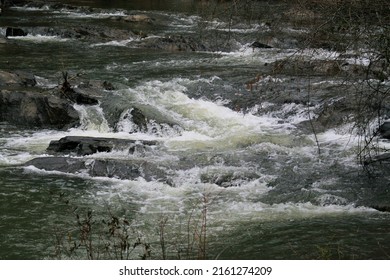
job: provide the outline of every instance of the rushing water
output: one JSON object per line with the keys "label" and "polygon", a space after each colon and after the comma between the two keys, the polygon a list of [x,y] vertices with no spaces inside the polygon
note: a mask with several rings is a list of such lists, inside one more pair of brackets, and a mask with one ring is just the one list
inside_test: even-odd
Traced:
{"label": "rushing water", "polygon": [[[226,106],[232,98],[252,93],[245,90],[244,82],[256,76],[260,64],[268,63],[287,56],[296,50],[253,50],[249,47],[250,39],[239,42],[236,51],[227,53],[197,52],[173,52],[133,48],[131,43],[134,39],[94,43],[44,34],[31,34],[26,37],[11,38],[9,43],[0,45],[0,70],[26,70],[35,74],[40,86],[50,88],[58,84],[61,71],[82,72],[89,78],[109,81],[120,85],[118,90],[108,93],[105,101],[108,109],[119,108],[125,112],[136,106],[148,114],[150,121],[146,130],[137,129],[131,119],[120,116],[114,128],[106,119],[104,110],[99,106],[76,106],[82,121],[81,127],[65,131],[20,129],[5,123],[0,124],[0,259],[82,258],[87,255],[68,255],[59,249],[60,245],[65,246],[77,227],[76,212],[83,216],[91,208],[96,226],[113,215],[130,220],[133,235],[151,245],[151,258],[163,258],[161,234],[164,230],[164,244],[170,258],[198,257],[206,234],[207,258],[236,259],[300,259],[333,258],[380,259],[390,257],[390,216],[370,207],[388,203],[389,197],[386,178],[371,180],[364,175],[355,160],[357,141],[348,124],[317,135],[322,150],[319,156],[314,135],[302,133],[295,125],[309,118],[306,106],[290,103],[275,111],[265,110],[271,104],[259,104],[245,112]],[[131,154],[121,151],[88,155],[87,159],[141,160],[156,166],[166,175],[167,180],[151,179],[122,180],[102,177],[94,178],[82,172],[75,174],[39,170],[31,166],[21,167],[28,160],[45,155],[49,142],[70,135],[96,136],[157,141],[158,145]],[[109,1],[72,1],[101,8],[93,11],[24,7],[10,10],[3,16],[0,28],[4,32],[5,26],[26,26],[77,25],[86,21],[109,25],[111,15],[121,16],[135,10],[149,15],[164,23],[164,28],[159,27],[149,32],[155,36],[180,33],[196,32],[197,23],[201,18],[190,14],[194,7],[191,1]],[[232,30],[246,39],[260,30],[263,25],[251,25]],[[208,22],[208,29],[221,27],[222,23]],[[268,81],[283,83],[283,79],[268,76]],[[319,55],[331,57],[329,53],[319,51]],[[97,232],[94,240],[100,240]]]}

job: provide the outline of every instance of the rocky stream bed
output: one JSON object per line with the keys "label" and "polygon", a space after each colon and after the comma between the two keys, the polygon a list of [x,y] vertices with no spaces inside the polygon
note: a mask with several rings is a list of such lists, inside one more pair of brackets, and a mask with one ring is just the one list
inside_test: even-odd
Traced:
{"label": "rocky stream bed", "polygon": [[[153,248],[150,258],[167,258],[166,252],[161,252],[155,225],[167,221],[168,258],[180,258],[187,247],[187,257],[194,258],[198,249],[193,248],[190,255],[185,235],[195,237],[183,230],[185,222],[195,233],[200,225],[195,223],[194,215],[201,219],[207,196],[208,222],[208,257],[235,258],[307,259],[318,258],[388,258],[389,240],[388,144],[390,129],[386,99],[381,104],[381,123],[373,121],[369,129],[380,150],[361,161],[357,155],[363,139],[357,123],[363,115],[368,116],[376,103],[369,104],[361,111],[363,96],[374,91],[388,93],[390,85],[385,59],[372,59],[371,53],[362,51],[361,46],[343,51],[331,47],[331,38],[318,40],[308,45],[308,26],[292,7],[256,1],[259,15],[256,21],[232,17],[231,23],[210,15],[207,9],[190,1],[169,1],[161,7],[151,1],[129,3],[115,0],[110,5],[98,1],[29,1],[2,1],[0,32],[0,174],[3,180],[0,185],[1,220],[0,259],[25,258],[87,258],[85,254],[69,254],[61,236],[70,235],[73,216],[62,210],[73,204],[78,209],[92,209],[97,224],[108,211],[132,225]],[[271,20],[270,10],[283,16],[283,25]],[[306,21],[317,15],[302,11]],[[371,178],[364,170],[364,163],[369,166]],[[57,246],[47,239],[56,235]]]}

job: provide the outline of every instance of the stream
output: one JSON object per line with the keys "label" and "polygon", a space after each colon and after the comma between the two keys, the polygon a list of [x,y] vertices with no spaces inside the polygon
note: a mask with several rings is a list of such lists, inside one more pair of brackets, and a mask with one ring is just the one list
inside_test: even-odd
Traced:
{"label": "stream", "polygon": [[[107,90],[100,105],[74,105],[81,118],[80,126],[65,130],[21,128],[6,122],[0,124],[0,259],[82,259],[90,257],[82,246],[71,252],[73,241],[81,238],[76,213],[83,219],[91,212],[93,218],[91,238],[94,244],[94,258],[118,258],[118,253],[107,254],[102,243],[112,241],[104,228],[110,218],[117,217],[126,223],[117,228],[118,232],[125,229],[131,244],[143,244],[126,253],[128,258],[171,259],[201,258],[216,259],[388,259],[390,254],[390,214],[375,210],[373,206],[389,204],[390,195],[387,177],[368,178],[356,158],[358,139],[348,122],[315,134],[298,126],[315,115],[316,106],[321,106],[321,99],[309,106],[295,101],[275,105],[272,100],[256,104],[255,92],[248,88],[248,81],[259,76],[268,64],[295,54],[297,50],[293,48],[254,49],[250,45],[261,32],[267,32],[267,25],[250,23],[227,26],[221,21],[210,21],[198,15],[193,1],[107,1],[87,1],[61,1],[88,8],[72,9],[47,5],[39,7],[26,6],[9,8],[1,17],[0,34],[4,35],[7,26],[27,27],[34,31],[23,37],[9,37],[6,44],[0,44],[0,70],[12,71],[23,70],[34,74],[40,88],[53,89],[61,82],[61,71],[67,71],[76,76],[80,73],[89,80],[108,81],[116,86],[114,90]],[[82,156],[69,155],[93,163],[98,160],[143,162],[139,178],[126,179],[113,177],[92,176],[83,170],[71,173],[42,169],[24,164],[37,157],[51,156],[46,150],[50,142],[66,136],[102,137],[157,142],[149,147],[136,147],[131,154],[125,148]],[[229,49],[218,51],[175,51],[140,47],[142,40],[164,36],[198,34],[199,26],[222,37],[231,32],[236,41]],[[151,24],[136,23],[132,28],[148,33],[148,37],[110,38],[90,40],[49,34],[50,27],[68,28],[88,24],[109,27],[124,27],[120,19],[130,14],[143,14],[154,20]],[[288,75],[266,75],[256,79],[259,85],[272,85],[282,89],[309,82],[304,78],[294,79]],[[139,109],[149,118],[145,128],[138,127],[129,115],[135,107]],[[339,82],[331,78],[317,77],[311,81],[314,87],[322,89]],[[331,60],[336,53],[320,49],[308,49],[304,53]]]}

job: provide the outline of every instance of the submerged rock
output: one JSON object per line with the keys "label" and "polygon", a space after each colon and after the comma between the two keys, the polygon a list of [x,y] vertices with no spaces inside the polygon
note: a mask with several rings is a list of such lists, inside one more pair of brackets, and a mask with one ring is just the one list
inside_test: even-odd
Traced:
{"label": "submerged rock", "polygon": [[141,177],[147,181],[159,180],[162,181],[167,182],[167,178],[162,168],[156,165],[143,160],[130,160],[108,159],[73,158],[67,157],[39,157],[41,158],[36,158],[25,163],[25,166],[33,166],[39,169],[47,171],[55,171],[74,174],[86,174],[95,177],[105,177],[112,178],[133,180]]}
{"label": "submerged rock", "polygon": [[149,146],[158,144],[156,141],[143,141],[127,139],[96,137],[74,136],[68,136],[56,141],[51,141],[47,150],[50,153],[70,154],[83,155],[88,155],[99,152],[110,152],[115,149],[122,150],[126,150],[126,149],[130,152],[134,152],[134,151],[138,145],[143,146]]}

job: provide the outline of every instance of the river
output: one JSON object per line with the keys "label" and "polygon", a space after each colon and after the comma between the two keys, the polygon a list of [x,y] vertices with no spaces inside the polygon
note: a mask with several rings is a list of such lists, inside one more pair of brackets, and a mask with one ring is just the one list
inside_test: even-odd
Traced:
{"label": "river", "polygon": [[[118,86],[105,97],[106,110],[131,111],[134,106],[141,108],[151,116],[146,129],[141,130],[123,113],[113,127],[107,116],[111,113],[98,106],[77,106],[82,122],[80,126],[65,131],[16,127],[8,123],[0,123],[0,259],[117,258],[183,259],[190,258],[231,259],[388,259],[390,252],[390,217],[388,213],[376,211],[372,206],[385,204],[389,201],[388,178],[370,179],[355,159],[358,142],[349,122],[316,134],[299,129],[298,124],[310,119],[308,106],[292,102],[272,108],[272,101],[250,106],[244,110],[231,103],[253,94],[244,84],[258,75],[265,65],[294,54],[297,50],[287,48],[253,49],[249,46],[268,25],[245,23],[229,29],[238,39],[234,49],[227,51],[207,51],[185,52],[142,48],[132,45],[140,38],[132,38],[95,42],[40,33],[40,29],[24,37],[12,37],[7,44],[0,44],[0,69],[11,71],[24,70],[35,74],[39,87],[47,89],[58,85],[63,70],[73,74],[80,73],[92,80],[108,81]],[[154,24],[137,26],[153,37],[197,33],[200,26],[216,33],[228,27],[222,22],[205,20],[196,13],[200,9],[191,1],[109,1],[87,1],[61,1],[74,5],[88,6],[95,9],[70,9],[50,6],[10,8],[1,17],[0,33],[5,33],[5,26],[31,27],[76,26],[87,23],[107,26],[120,24],[111,17],[123,17],[129,13],[143,14],[154,19]],[[70,135],[157,141],[158,145],[137,150],[131,154],[123,150],[103,152],[85,156],[87,160],[107,159],[140,161],[156,166],[166,179],[141,177],[129,180],[105,177],[93,177],[82,171],[73,174],[54,171],[47,171],[24,165],[28,160],[47,155],[46,149],[51,141]],[[263,81],[280,85],[289,81],[289,77],[267,76]],[[322,50],[305,50],[319,56],[335,55]],[[128,246],[124,255],[118,247],[125,242]],[[73,245],[84,238],[83,246]],[[91,225],[92,231],[79,230]],[[316,137],[322,150],[319,155]]]}

